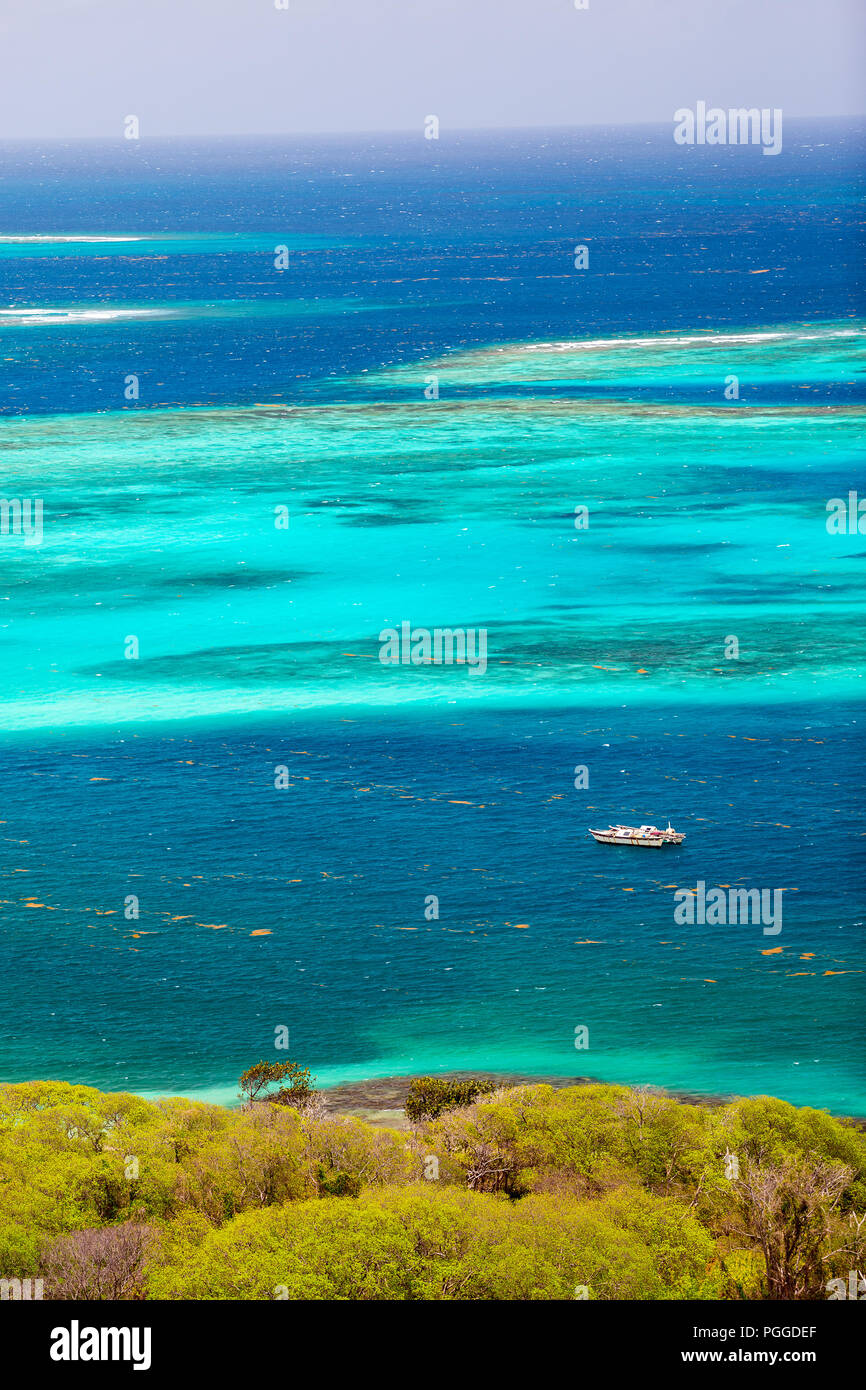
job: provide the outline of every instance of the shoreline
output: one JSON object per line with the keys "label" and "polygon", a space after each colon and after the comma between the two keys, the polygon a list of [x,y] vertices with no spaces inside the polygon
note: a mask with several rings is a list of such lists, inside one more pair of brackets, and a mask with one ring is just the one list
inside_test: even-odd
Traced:
{"label": "shoreline", "polygon": [[[376,1126],[401,1129],[412,1128],[405,1114],[405,1102],[412,1082],[427,1077],[448,1081],[491,1080],[504,1088],[546,1085],[558,1090],[583,1086],[597,1086],[645,1092],[683,1104],[716,1109],[743,1100],[769,1098],[790,1106],[795,1110],[813,1110],[866,1132],[866,1114],[831,1109],[828,1105],[787,1100],[775,1091],[705,1092],[642,1081],[612,1080],[596,1076],[531,1073],[475,1068],[421,1071],[318,1084],[313,1075],[313,1093],[325,1117],[352,1117]],[[153,1105],[163,1100],[177,1099],[233,1111],[243,1107],[243,1099],[236,1091],[230,1096],[215,1097],[211,1089],[203,1091],[193,1086],[183,1090],[139,1089],[55,1076],[31,1076],[0,1080],[0,1087],[57,1084],[88,1089],[107,1095],[133,1095]]]}
{"label": "shoreline", "polygon": [[[392,1076],[338,1084],[317,1090],[327,1115],[359,1118],[370,1124],[388,1128],[407,1129],[411,1127],[405,1115],[405,1101],[410,1085],[419,1076],[413,1074]],[[538,1085],[545,1084],[557,1089],[594,1085],[624,1085],[628,1083],[613,1083],[586,1076],[516,1075],[512,1073],[465,1071],[454,1071],[435,1075],[440,1079],[463,1080],[483,1077],[498,1081],[504,1086]],[[681,1091],[653,1085],[644,1085],[641,1089],[686,1104],[714,1108],[752,1097],[735,1094],[704,1094],[686,1090]],[[838,1120],[848,1121],[858,1129],[866,1131],[866,1116],[839,1114],[832,1117]],[[795,1106],[796,1109],[820,1109],[812,1106]]]}

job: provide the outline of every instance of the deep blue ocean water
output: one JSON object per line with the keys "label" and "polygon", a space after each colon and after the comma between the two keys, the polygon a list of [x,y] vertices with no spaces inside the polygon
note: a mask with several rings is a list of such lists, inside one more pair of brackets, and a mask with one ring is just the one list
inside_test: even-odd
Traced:
{"label": "deep blue ocean water", "polygon": [[[0,1076],[54,1076],[118,1089],[231,1098],[241,1068],[273,1052],[276,1027],[323,1082],[450,1068],[599,1077],[709,1093],[764,1093],[866,1115],[863,1040],[862,580],[863,536],[827,536],[825,502],[862,481],[862,391],[855,363],[862,323],[856,219],[863,132],[834,122],[787,127],[784,154],[675,147],[666,129],[401,139],[5,146],[0,194],[0,495],[45,497],[44,543],[0,542]],[[376,634],[399,620],[490,629],[489,673],[381,667]],[[698,883],[784,889],[784,930],[676,925],[673,891]],[[684,846],[653,854],[595,845],[586,826],[667,819],[688,833]],[[291,529],[274,532],[273,505],[290,505]],[[574,531],[574,504],[590,505],[590,531]],[[575,244],[590,246],[590,270],[573,270]],[[740,635],[741,660],[724,658],[727,634]],[[141,639],[140,660],[123,658],[129,633]],[[722,394],[730,372],[741,380],[737,402]],[[576,1027],[589,1027],[589,1051],[574,1049]],[[440,378],[439,400],[423,397],[431,371]]]}
{"label": "deep blue ocean water", "polygon": [[[271,726],[44,741],[5,754],[5,858],[17,871],[8,891],[48,905],[4,937],[5,978],[17,1016],[3,1047],[8,1072],[78,1075],[116,1089],[228,1092],[225,1085],[250,1059],[273,1054],[274,1027],[288,1025],[292,1047],[325,1081],[460,1066],[648,1081],[707,1092],[775,1092],[845,1110],[860,1100],[862,974],[825,974],[863,969],[862,841],[866,819],[855,794],[858,730],[847,712],[800,706],[780,722],[774,709],[569,711],[357,716],[347,722],[290,717]],[[770,937],[754,925],[685,928],[674,924],[672,885],[694,886],[701,877],[709,884],[784,887],[782,933]],[[681,849],[647,853],[597,845],[584,835],[585,825],[668,815],[690,832]],[[141,919],[124,921],[122,904],[131,892],[141,899]],[[590,791],[573,789],[575,765],[590,767]],[[590,1028],[590,1051],[574,1050],[577,1025]],[[289,768],[289,788],[274,790],[273,766]],[[429,894],[439,897],[439,920],[424,917]]]}
{"label": "deep blue ocean water", "polygon": [[[95,247],[0,248],[0,302],[14,306],[247,304],[239,317],[88,325],[83,354],[81,331],[56,325],[50,334],[3,330],[0,411],[53,412],[124,409],[123,380],[129,372],[141,376],[139,408],[156,405],[351,398],[345,383],[336,392],[330,380],[471,345],[838,319],[858,312],[857,283],[863,248],[855,229],[863,187],[863,128],[835,120],[817,124],[789,121],[783,155],[766,158],[758,147],[685,147],[674,145],[669,127],[470,134],[430,142],[415,136],[221,142],[101,141],[3,146],[2,236],[143,236],[157,241],[107,256]],[[327,300],[330,310],[299,322],[291,305]],[[573,247],[589,245],[591,274],[575,275]],[[290,246],[289,269],[274,271],[274,247]],[[177,239],[183,253],[169,254],[161,235]],[[283,306],[283,319],[263,312]]]}

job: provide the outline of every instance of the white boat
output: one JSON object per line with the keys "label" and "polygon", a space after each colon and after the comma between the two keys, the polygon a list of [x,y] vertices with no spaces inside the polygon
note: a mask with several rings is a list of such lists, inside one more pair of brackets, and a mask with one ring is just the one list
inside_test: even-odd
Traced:
{"label": "white boat", "polygon": [[681,844],[685,838],[685,834],[674,830],[669,821],[666,830],[660,830],[653,825],[645,825],[638,827],[619,825],[610,826],[607,830],[590,829],[589,834],[599,843],[632,845],[644,847],[660,847],[665,844]]}

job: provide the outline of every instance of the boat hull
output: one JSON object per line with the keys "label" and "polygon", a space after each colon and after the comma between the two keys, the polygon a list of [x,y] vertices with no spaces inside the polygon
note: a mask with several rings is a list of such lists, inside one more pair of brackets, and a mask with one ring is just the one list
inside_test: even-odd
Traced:
{"label": "boat hull", "polygon": [[681,844],[685,838],[685,833],[669,831],[661,832],[654,835],[638,835],[616,834],[610,831],[593,830],[589,829],[589,834],[599,843],[644,847],[660,847],[665,844]]}
{"label": "boat hull", "polygon": [[617,836],[591,831],[589,832],[598,843],[645,847],[660,847],[666,842],[660,837],[635,837]]}

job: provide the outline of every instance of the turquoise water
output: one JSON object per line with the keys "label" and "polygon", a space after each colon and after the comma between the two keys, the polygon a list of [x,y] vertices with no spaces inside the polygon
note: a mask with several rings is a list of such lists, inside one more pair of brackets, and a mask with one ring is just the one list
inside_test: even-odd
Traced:
{"label": "turquoise water", "polygon": [[[517,199],[505,155],[473,146],[422,169],[390,150],[354,193],[337,176],[364,163],[357,151],[295,154],[297,209],[284,199],[279,153],[260,151],[241,168],[211,150],[202,210],[189,201],[182,151],[133,181],[100,152],[57,155],[65,222],[51,227],[22,163],[0,247],[0,381],[5,377],[2,496],[44,499],[42,544],[1,538],[0,1075],[50,1075],[111,1087],[231,1099],[240,1070],[274,1051],[274,1028],[289,1026],[292,1050],[324,1083],[448,1068],[589,1076],[709,1093],[762,1092],[866,1115],[863,1047],[862,757],[863,534],[828,534],[826,504],[862,479],[861,324],[850,298],[849,165],[805,144],[753,208],[740,167],[724,162],[680,197],[670,150],[621,154],[601,137],[596,169],[581,165],[585,199],[607,230],[663,225],[663,262],[629,263],[576,287],[557,259],[570,231],[573,165],[552,139],[519,172],[535,189]],[[765,938],[759,925],[677,927],[672,892],[698,883],[785,889],[783,933]],[[486,629],[488,667],[382,665],[378,634],[401,624]],[[671,819],[688,840],[653,857],[594,844],[588,825]],[[796,185],[807,213],[782,233],[784,192]],[[162,189],[172,226],[147,226],[153,185]],[[292,247],[293,274],[273,277],[273,239]],[[520,249],[518,267],[503,264],[503,217]],[[819,229],[840,239],[834,256],[813,251]],[[590,1027],[590,1050],[574,1050],[576,1026]],[[443,205],[443,178],[464,194]],[[141,394],[123,399],[130,372]]]}
{"label": "turquoise water", "polygon": [[[630,700],[853,698],[862,684],[861,536],[828,535],[826,500],[847,493],[862,429],[861,407],[754,407],[514,397],[424,400],[410,404],[163,411],[41,418],[5,425],[7,491],[24,495],[35,475],[45,496],[44,543],[8,553],[3,631],[16,674],[3,700],[7,728],[82,725],[341,705],[606,703]],[[492,351],[441,365],[442,378],[507,385],[521,356],[577,380],[591,373],[622,389],[642,371],[680,383],[730,372],[752,380],[756,370],[808,382],[811,357],[842,381],[852,377],[862,333],[833,326],[674,348],[663,339],[555,352]],[[461,669],[382,666],[378,633],[405,620],[424,627],[470,626],[488,629],[488,669],[481,680]],[[574,506],[589,508],[587,529],[575,529]],[[723,656],[729,634],[741,644],[738,661]],[[124,657],[129,635],[139,639],[139,659]],[[274,525],[278,507],[288,507],[288,528]],[[400,372],[422,382],[426,372],[416,364]]]}
{"label": "turquoise water", "polygon": [[115,236],[106,233],[0,235],[0,259],[47,258],[70,257],[76,260],[86,256],[130,261],[183,255],[254,254],[273,258],[278,246],[286,247],[290,253],[327,248],[341,243],[329,237],[298,233],[284,234],[277,230],[271,233],[180,233],[158,234],[138,232]]}

